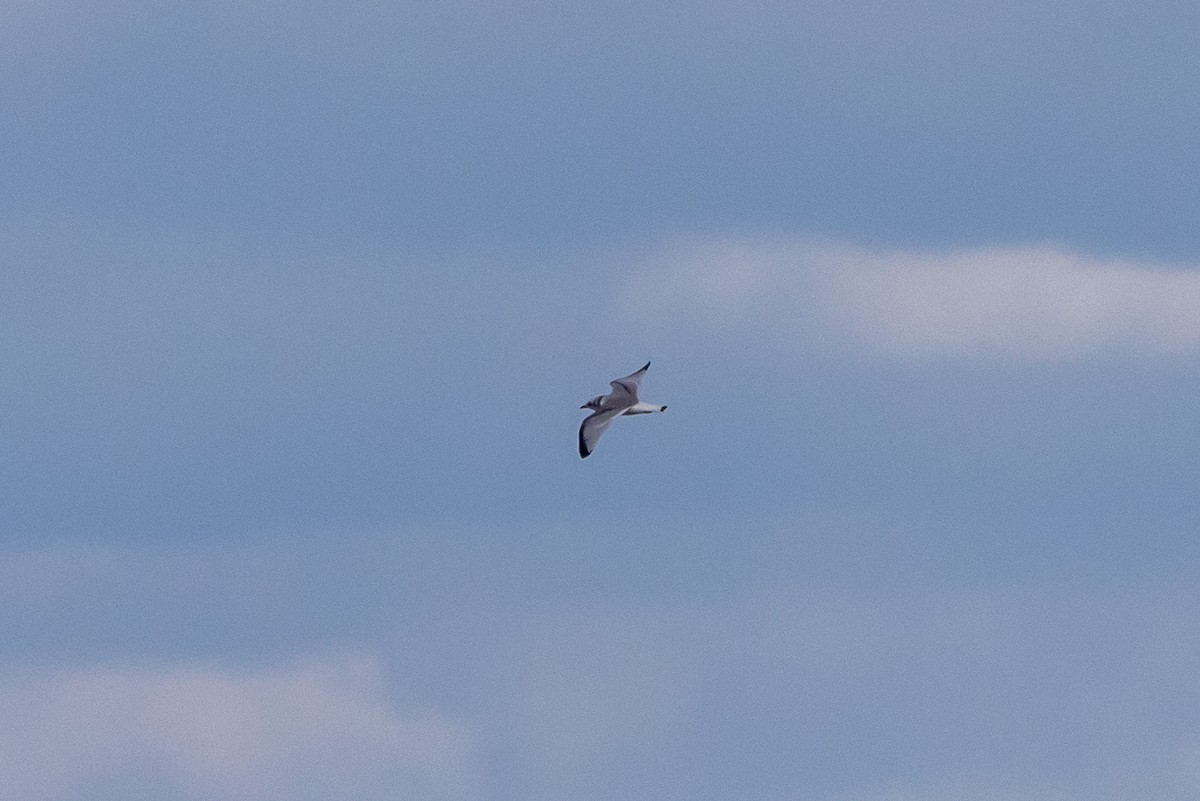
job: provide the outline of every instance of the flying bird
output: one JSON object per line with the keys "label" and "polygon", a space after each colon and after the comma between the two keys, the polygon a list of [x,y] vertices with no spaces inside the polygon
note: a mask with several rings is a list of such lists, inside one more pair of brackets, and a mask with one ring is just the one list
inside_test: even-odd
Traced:
{"label": "flying bird", "polygon": [[638,391],[640,381],[650,366],[650,362],[641,368],[628,376],[611,381],[612,393],[595,397],[579,408],[584,409],[591,409],[593,413],[583,420],[579,432],[579,451],[582,458],[589,456],[593,451],[599,438],[615,418],[624,415],[634,415],[665,411],[668,406],[639,402]]}

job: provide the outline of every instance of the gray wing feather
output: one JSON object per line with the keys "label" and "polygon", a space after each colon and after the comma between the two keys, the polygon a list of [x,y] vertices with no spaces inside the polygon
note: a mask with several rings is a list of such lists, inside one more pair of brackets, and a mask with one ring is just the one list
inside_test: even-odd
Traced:
{"label": "gray wing feather", "polygon": [[622,396],[621,401],[626,400],[623,396],[628,396],[628,406],[638,402],[638,392],[640,381],[650,366],[650,361],[645,366],[627,376],[614,380],[610,382],[614,396]]}

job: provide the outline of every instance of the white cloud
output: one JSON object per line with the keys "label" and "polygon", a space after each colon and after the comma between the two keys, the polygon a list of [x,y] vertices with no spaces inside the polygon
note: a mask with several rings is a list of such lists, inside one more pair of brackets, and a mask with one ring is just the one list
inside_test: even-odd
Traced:
{"label": "white cloud", "polygon": [[144,791],[155,797],[222,799],[453,799],[467,796],[469,766],[467,737],[459,725],[436,715],[398,716],[385,701],[379,670],[368,661],[349,660],[252,673],[235,673],[203,668],[77,670],[46,676],[0,678],[0,798],[5,801],[95,797],[98,787],[121,796]]}
{"label": "white cloud", "polygon": [[1074,358],[1116,349],[1138,352],[1179,353],[1200,351],[1200,270],[1090,257],[1053,247],[993,248],[944,252],[870,250],[843,245],[745,240],[681,244],[663,249],[638,271],[626,289],[630,309],[641,317],[662,318],[678,324],[747,329],[774,336],[802,349],[855,346],[898,357],[995,357],[1040,360]]}

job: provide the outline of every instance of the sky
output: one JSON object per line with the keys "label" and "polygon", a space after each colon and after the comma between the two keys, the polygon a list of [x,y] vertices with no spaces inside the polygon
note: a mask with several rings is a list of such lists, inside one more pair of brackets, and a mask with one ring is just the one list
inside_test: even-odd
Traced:
{"label": "sky", "polygon": [[[1200,216],[1200,9],[1180,2],[503,2],[16,2],[0,10],[0,444],[0,801],[560,800],[1077,801],[1194,799],[1200,792],[1199,494]],[[641,397],[670,410],[614,424],[586,462],[576,452],[580,405],[650,359]]]}

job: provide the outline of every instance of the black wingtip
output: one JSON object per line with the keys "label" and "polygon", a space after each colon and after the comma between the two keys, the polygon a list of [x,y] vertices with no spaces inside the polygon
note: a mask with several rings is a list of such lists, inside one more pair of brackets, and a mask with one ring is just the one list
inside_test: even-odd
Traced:
{"label": "black wingtip", "polygon": [[588,450],[584,437],[582,425],[579,432],[579,452],[581,458],[586,458],[590,455],[591,451]]}
{"label": "black wingtip", "polygon": [[641,370],[643,371],[648,369],[651,363],[652,362],[648,361]]}

